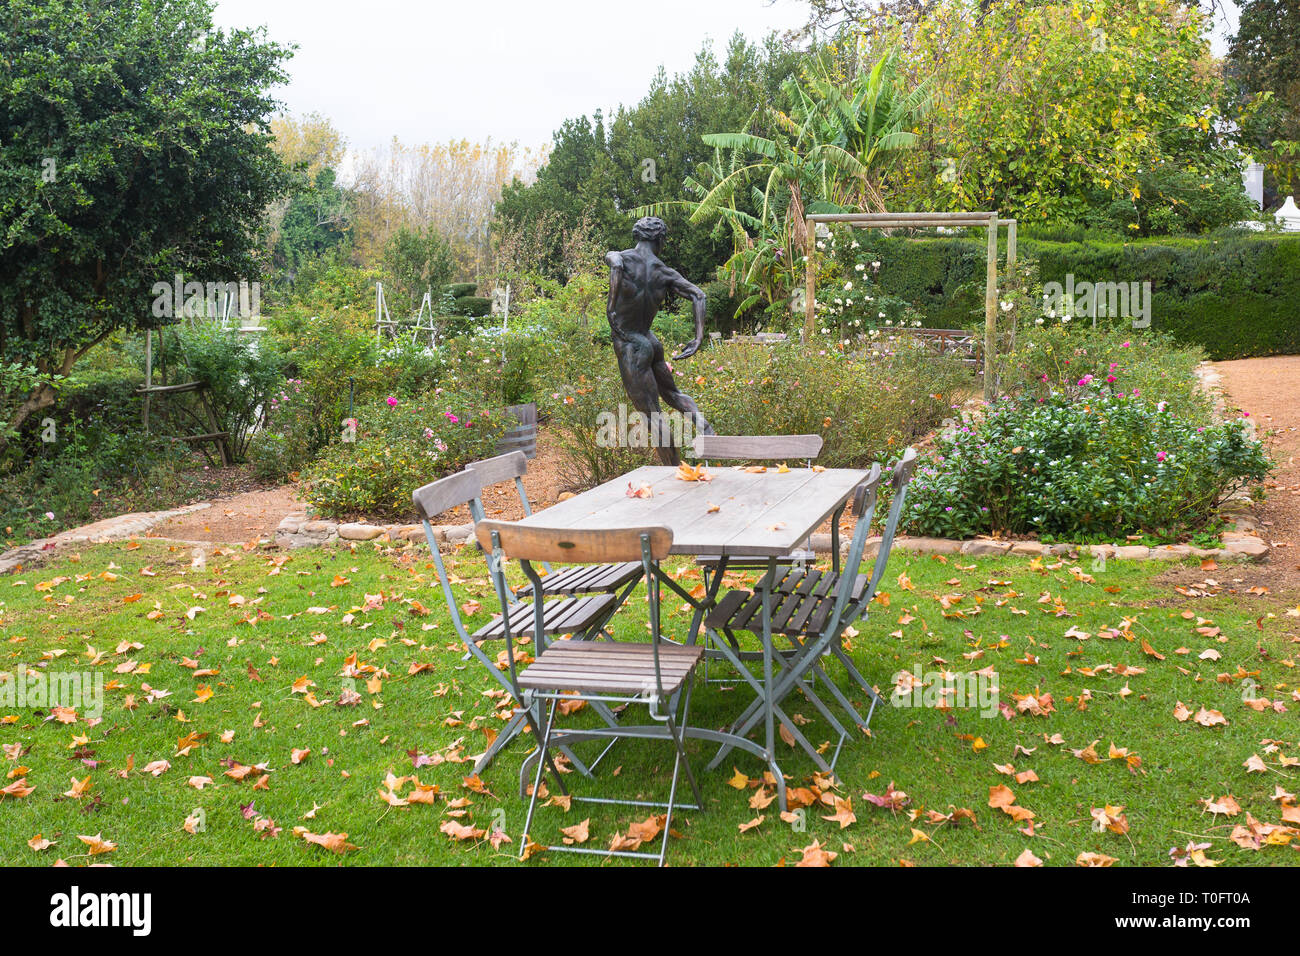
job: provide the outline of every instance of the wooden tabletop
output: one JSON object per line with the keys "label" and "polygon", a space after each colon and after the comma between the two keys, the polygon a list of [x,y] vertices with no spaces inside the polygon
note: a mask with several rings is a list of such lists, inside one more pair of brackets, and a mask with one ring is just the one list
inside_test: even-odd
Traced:
{"label": "wooden tabletop", "polygon": [[[776,556],[787,554],[819,527],[867,477],[867,472],[853,469],[825,469],[793,468],[781,473],[775,465],[760,473],[729,466],[707,467],[710,482],[680,480],[674,467],[648,465],[541,511],[519,522],[527,526],[584,529],[610,529],[663,525],[673,531],[672,553],[693,555]],[[648,483],[651,497],[629,497],[628,488],[637,489]]]}

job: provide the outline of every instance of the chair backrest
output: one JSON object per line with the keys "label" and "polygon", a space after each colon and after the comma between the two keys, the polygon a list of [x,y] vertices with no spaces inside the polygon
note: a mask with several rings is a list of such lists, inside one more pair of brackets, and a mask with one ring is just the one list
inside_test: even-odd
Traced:
{"label": "chair backrest", "polygon": [[[859,608],[864,606],[872,599],[883,576],[895,538],[906,496],[906,491],[916,468],[917,456],[915,449],[909,447],[894,466],[890,479],[890,486],[893,494],[885,526],[873,565],[872,575],[859,603]],[[868,515],[858,521],[869,524],[872,516]],[[855,571],[858,564],[851,566]]]}
{"label": "chair backrest", "polygon": [[462,504],[468,504],[473,518],[478,521],[483,515],[482,506],[479,500],[481,481],[477,473],[466,470],[422,486],[412,493],[412,499],[423,526],[435,568],[454,627],[462,639],[468,641],[468,637],[430,522],[436,515]]}
{"label": "chair backrest", "polygon": [[522,478],[527,469],[527,458],[523,451],[515,451],[469,464],[466,468],[479,474],[483,487],[513,480],[519,498],[525,515],[529,516],[533,513]]}
{"label": "chair backrest", "polygon": [[694,456],[703,459],[759,460],[814,459],[819,455],[824,442],[820,435],[805,435],[732,436],[712,435],[698,435],[694,442]]}
{"label": "chair backrest", "polygon": [[435,516],[462,504],[477,502],[483,484],[479,475],[473,471],[465,470],[422,486],[412,493],[412,499],[418,514],[423,522],[427,522]]}
{"label": "chair backrest", "polygon": [[671,530],[660,526],[607,530],[546,528],[493,520],[484,520],[477,523],[474,534],[485,551],[492,552],[492,532],[496,532],[506,558],[529,561],[553,561],[559,563],[599,563],[643,560],[641,535],[649,535],[649,557],[658,561],[669,554],[673,539]]}
{"label": "chair backrest", "polygon": [[522,477],[527,471],[527,459],[523,451],[515,451],[469,464],[466,469],[478,473],[483,487],[489,486]]}

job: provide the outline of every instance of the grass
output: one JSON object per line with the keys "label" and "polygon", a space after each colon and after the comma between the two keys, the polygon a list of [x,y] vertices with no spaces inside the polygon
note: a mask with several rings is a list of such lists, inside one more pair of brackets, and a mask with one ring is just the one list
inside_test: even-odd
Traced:
{"label": "grass", "polygon": [[[0,582],[0,670],[94,671],[108,681],[99,722],[84,707],[66,724],[42,708],[0,696],[1,787],[25,778],[30,794],[0,798],[0,863],[38,865],[92,860],[79,835],[100,835],[117,848],[92,859],[123,865],[514,864],[525,809],[514,786],[527,743],[516,740],[477,785],[462,757],[481,752],[500,721],[489,675],[462,656],[425,553],[223,550],[194,568],[188,550],[144,542],[100,546]],[[690,747],[708,808],[676,817],[668,859],[673,866],[795,863],[813,843],[837,854],[834,864],[1010,864],[1028,850],[1049,865],[1073,865],[1079,853],[1101,853],[1121,864],[1169,865],[1171,848],[1206,843],[1205,858],[1224,864],[1300,864],[1300,829],[1275,831],[1276,844],[1248,850],[1230,839],[1248,816],[1277,825],[1286,809],[1273,793],[1300,789],[1296,611],[1250,588],[1249,567],[1185,571],[1182,580],[1219,579],[1176,590],[1167,565],[1110,562],[1103,573],[1038,561],[895,554],[869,621],[859,622],[851,653],[862,671],[887,692],[898,670],[997,670],[1010,718],[969,709],[878,707],[869,735],[847,745],[839,764],[842,786],[784,823],[775,805],[751,809],[760,781],[729,787],[763,772],[755,758],[735,753],[720,773],[703,770],[713,750],[698,742]],[[567,777],[577,792],[661,797],[671,764],[666,747],[652,742],[620,743],[596,782]],[[646,813],[578,804],[541,809],[533,835],[544,843],[589,816],[592,846],[603,845]],[[481,602],[472,624],[485,623],[494,600],[482,558],[464,550],[450,562],[462,603]],[[693,721],[722,726],[746,699],[746,691],[700,685]],[[436,803],[394,807],[381,797],[388,774],[439,787]],[[782,765],[792,787],[817,787],[812,761],[780,742]],[[453,839],[439,828],[450,821],[489,831],[501,823],[513,843]],[[1288,712],[1244,706],[1241,678],[1247,674]],[[1008,786],[1034,826],[990,806],[990,788]],[[1094,831],[1091,811],[1122,805],[1128,832]],[[1173,716],[1177,702],[1222,713],[1227,723],[1208,727]],[[294,835],[296,826],[318,835],[347,834],[342,855]],[[619,618],[619,637],[644,634],[636,596]],[[1242,809],[1233,817],[1208,812],[1204,801],[1231,795]],[[872,805],[891,783],[908,796],[901,809]],[[529,864],[589,865],[593,858],[546,853]],[[672,601],[666,632],[680,637],[688,619]],[[1020,710],[1019,696],[1030,694],[1051,710],[1040,717]],[[830,822],[836,797],[851,804],[853,823]],[[801,728],[817,744],[831,736],[819,718]],[[997,766],[1034,772],[1038,780],[1020,783]],[[938,821],[955,809],[973,810],[974,820]],[[27,845],[38,833],[54,844],[38,853]],[[797,719],[817,717],[810,707],[791,701]],[[345,687],[360,695],[353,705],[336,704]],[[1099,763],[1075,756],[1095,741]],[[239,782],[226,772],[263,764]],[[144,768],[157,760],[170,765],[156,775]],[[1133,756],[1109,759],[1111,744]]]}

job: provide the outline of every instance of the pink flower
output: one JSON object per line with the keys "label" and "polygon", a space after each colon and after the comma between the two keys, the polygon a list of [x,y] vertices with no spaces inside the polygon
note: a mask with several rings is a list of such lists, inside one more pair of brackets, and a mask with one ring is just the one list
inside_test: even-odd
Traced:
{"label": "pink flower", "polygon": [[397,407],[398,401],[394,396],[389,396],[386,400],[386,402],[390,408],[393,407]]}
{"label": "pink flower", "polygon": [[1166,460],[1167,456],[1167,453],[1163,451],[1158,452],[1156,457],[1158,462],[1162,462]]}
{"label": "pink flower", "polygon": [[1251,414],[1247,411],[1243,411],[1242,413],[1242,417],[1245,418],[1249,418]]}
{"label": "pink flower", "polygon": [[426,426],[423,433],[426,439],[431,439],[434,437],[434,433],[432,429]]}
{"label": "pink flower", "polygon": [[1079,379],[1077,384],[1080,386],[1086,386],[1090,384],[1093,379],[1093,375],[1088,374],[1083,377]]}
{"label": "pink flower", "polygon": [[1121,344],[1121,348],[1126,348],[1131,347],[1132,344],[1131,341],[1127,341]]}
{"label": "pink flower", "polygon": [[53,512],[46,511],[45,518],[48,520],[54,520],[55,516]]}
{"label": "pink flower", "polygon": [[1113,384],[1118,378],[1112,374],[1107,377],[1106,382]]}
{"label": "pink flower", "polygon": [[453,424],[458,424],[459,420],[457,416],[453,413],[449,411],[444,412],[444,417],[449,420]]}

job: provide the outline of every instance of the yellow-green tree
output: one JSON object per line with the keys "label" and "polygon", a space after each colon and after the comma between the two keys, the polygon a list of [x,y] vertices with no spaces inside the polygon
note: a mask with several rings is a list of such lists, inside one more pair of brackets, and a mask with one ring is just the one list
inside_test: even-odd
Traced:
{"label": "yellow-green tree", "polygon": [[894,208],[951,210],[995,208],[1028,222],[1106,222],[1136,231],[1214,226],[1215,208],[1229,216],[1238,214],[1240,154],[1223,140],[1217,104],[1221,87],[1219,64],[1210,54],[1207,18],[1193,5],[1167,0],[1101,0],[1026,4],[1009,0],[938,0],[911,29],[912,41],[904,50],[908,71],[933,83],[934,109],[916,130],[921,139],[896,183]]}

